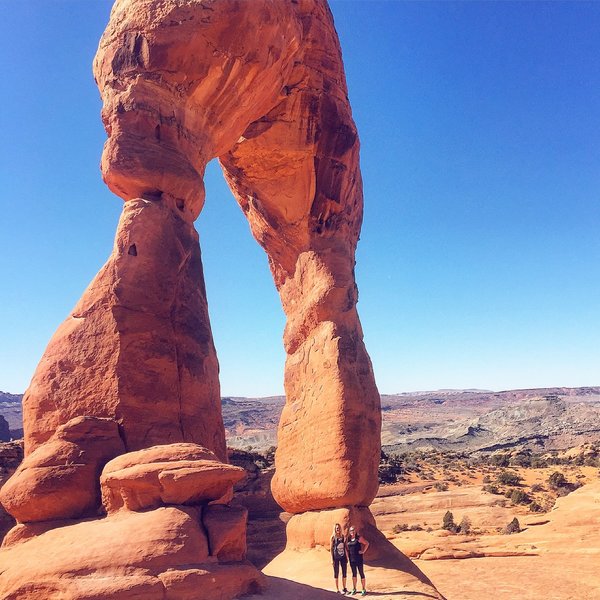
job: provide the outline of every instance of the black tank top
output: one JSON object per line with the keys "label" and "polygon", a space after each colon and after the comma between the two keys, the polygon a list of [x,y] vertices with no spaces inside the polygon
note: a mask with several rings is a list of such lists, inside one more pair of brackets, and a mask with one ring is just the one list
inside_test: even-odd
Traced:
{"label": "black tank top", "polygon": [[345,560],[346,556],[345,555],[345,546],[343,537],[337,538],[339,537],[334,537],[332,541],[333,546],[332,550],[334,559],[337,560]]}
{"label": "black tank top", "polygon": [[358,562],[363,556],[358,552],[362,549],[359,540],[359,536],[357,535],[353,540],[350,538],[347,539],[347,544],[349,556],[351,562]]}

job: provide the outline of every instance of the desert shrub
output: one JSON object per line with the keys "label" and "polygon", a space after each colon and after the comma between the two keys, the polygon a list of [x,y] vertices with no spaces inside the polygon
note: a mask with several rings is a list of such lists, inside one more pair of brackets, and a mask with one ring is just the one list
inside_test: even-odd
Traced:
{"label": "desert shrub", "polygon": [[447,491],[448,489],[448,483],[445,481],[441,481],[443,482],[436,482],[434,486],[434,488],[438,491]]}
{"label": "desert shrub", "polygon": [[590,456],[586,456],[583,464],[586,466],[593,467],[599,467],[600,465],[600,460],[598,457]]}
{"label": "desert shrub", "polygon": [[548,483],[552,489],[556,490],[567,485],[567,480],[565,476],[562,472],[558,471],[554,471],[548,478]]}
{"label": "desert shrub", "polygon": [[491,477],[489,475],[485,475],[482,480],[483,483],[486,484],[491,482]]}
{"label": "desert shrub", "polygon": [[545,488],[540,484],[533,484],[531,487],[531,492],[535,493],[538,492],[544,491]]}
{"label": "desert shrub", "polygon": [[457,526],[454,521],[453,512],[447,511],[443,518],[442,528],[449,531],[456,532],[457,530]]}
{"label": "desert shrub", "polygon": [[471,531],[471,527],[472,525],[470,520],[468,516],[463,516],[463,517],[458,527],[459,531],[464,534],[469,534]]}
{"label": "desert shrub", "polygon": [[530,454],[523,452],[519,452],[510,459],[510,463],[512,466],[529,467],[531,466],[532,459]]}
{"label": "desert shrub", "polygon": [[423,529],[423,527],[422,526],[418,524],[414,524],[409,527],[409,531],[422,531]]}
{"label": "desert shrub", "polygon": [[496,495],[500,493],[498,488],[496,485],[492,484],[487,484],[489,485],[484,485],[482,488],[484,492],[490,493],[492,494],[496,494]]}
{"label": "desert shrub", "polygon": [[531,499],[528,494],[524,491],[520,489],[513,488],[510,495],[510,500],[515,504],[527,504],[531,503]]}
{"label": "desert shrub", "polygon": [[265,453],[265,459],[268,465],[271,466],[274,464],[275,458],[276,447],[274,446],[270,446]]}
{"label": "desert shrub", "polygon": [[394,483],[401,479],[406,471],[403,459],[395,456],[388,456],[382,450],[379,468],[379,484]]}
{"label": "desert shrub", "polygon": [[506,453],[497,453],[499,454],[494,454],[490,456],[489,460],[490,464],[497,466],[504,467],[508,467],[510,463],[510,456]]}
{"label": "desert shrub", "polygon": [[505,470],[500,472],[497,476],[497,481],[502,484],[507,485],[519,485],[521,482],[521,477],[516,473],[512,471]]}
{"label": "desert shrub", "polygon": [[535,501],[534,501],[529,505],[529,509],[531,512],[538,513],[544,512],[544,509],[542,505]]}
{"label": "desert shrub", "polygon": [[541,468],[546,468],[548,464],[546,460],[541,457],[537,456],[533,456],[531,460],[531,467],[536,469]]}
{"label": "desert shrub", "polygon": [[504,533],[508,535],[515,533],[519,533],[521,531],[520,524],[517,518],[515,517],[504,529]]}
{"label": "desert shrub", "polygon": [[408,524],[404,523],[402,524],[395,524],[392,530],[394,534],[396,534],[410,530]]}

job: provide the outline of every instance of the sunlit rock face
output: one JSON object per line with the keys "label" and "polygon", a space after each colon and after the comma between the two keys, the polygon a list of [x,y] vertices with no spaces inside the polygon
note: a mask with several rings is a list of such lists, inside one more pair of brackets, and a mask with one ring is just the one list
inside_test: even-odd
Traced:
{"label": "sunlit rock face", "polygon": [[[312,547],[339,513],[346,528],[353,515],[368,529],[377,558],[387,541],[376,529],[367,507],[377,493],[381,419],[379,399],[356,308],[355,250],[363,217],[358,137],[349,105],[339,43],[326,0],[117,0],[94,61],[94,74],[103,99],[102,117],[108,136],[100,166],[108,187],[125,201],[111,256],[50,342],[24,398],[25,462],[2,499],[18,521],[0,552],[0,594],[5,598],[28,597],[193,598],[200,584],[204,598],[230,598],[262,588],[262,576],[244,560],[246,512],[227,503],[241,470],[227,465],[219,392],[218,365],[210,327],[198,236],[193,225],[204,204],[203,174],[208,161],[216,157],[257,241],[265,250],[287,319],[284,335],[286,404],[279,427],[273,495],[282,508],[291,513],[289,551]],[[39,511],[34,500],[42,489],[34,479],[35,469],[42,469],[54,501]],[[73,461],[77,452],[88,458],[61,478],[61,456]],[[61,432],[85,426],[92,432],[91,438],[66,438]],[[26,572],[20,567],[42,553],[53,558]],[[101,434],[111,440],[108,452],[98,452],[95,440]],[[60,495],[72,496],[71,506],[60,506]],[[406,560],[387,562],[406,570]],[[302,531],[308,527],[316,534],[303,539]]]}
{"label": "sunlit rock face", "polygon": [[359,143],[348,100],[340,48],[328,6],[323,1],[283,2],[273,1],[157,2],[146,0],[117,1],[93,66],[104,103],[103,118],[108,134],[102,160],[103,175],[109,187],[126,201],[164,206],[183,222],[194,221],[204,202],[202,178],[207,161],[218,156],[234,195],[248,219],[253,234],[266,252],[287,318],[284,340],[287,356],[285,376],[287,403],[280,423],[273,492],[283,509],[293,513],[350,505],[368,505],[376,494],[380,441],[380,403],[356,310],[357,292],[354,276],[354,255],[362,218],[362,187],[359,166]]}

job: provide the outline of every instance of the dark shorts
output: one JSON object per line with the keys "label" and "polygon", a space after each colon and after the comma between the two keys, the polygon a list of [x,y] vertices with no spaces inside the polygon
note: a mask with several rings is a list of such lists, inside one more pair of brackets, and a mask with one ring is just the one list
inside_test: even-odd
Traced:
{"label": "dark shorts", "polygon": [[351,561],[350,560],[350,565],[353,577],[357,577],[357,570],[360,574],[361,579],[365,579],[364,568],[362,556],[361,556],[360,560],[356,561],[357,562]]}
{"label": "dark shorts", "polygon": [[334,578],[337,579],[339,575],[339,570],[341,565],[342,577],[346,578],[347,573],[347,561],[346,559],[340,560],[334,559],[333,565],[334,571]]}

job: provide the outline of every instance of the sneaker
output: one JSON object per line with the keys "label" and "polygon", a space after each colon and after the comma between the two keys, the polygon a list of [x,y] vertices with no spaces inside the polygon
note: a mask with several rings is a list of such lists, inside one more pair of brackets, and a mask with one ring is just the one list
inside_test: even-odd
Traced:
{"label": "sneaker", "polygon": [[344,588],[343,590],[343,594],[347,594],[348,592],[347,588]]}
{"label": "sneaker", "polygon": [[354,590],[350,593],[353,595],[357,594],[357,590],[356,589],[352,589]]}
{"label": "sneaker", "polygon": [[367,594],[366,590],[362,590],[361,595],[364,596]]}

